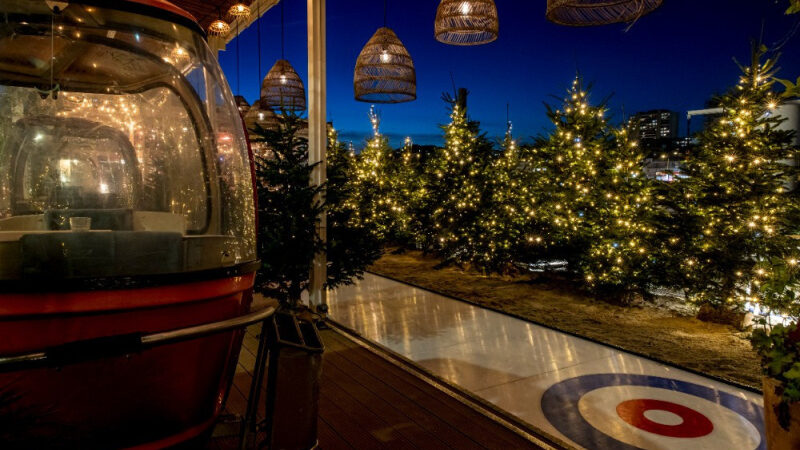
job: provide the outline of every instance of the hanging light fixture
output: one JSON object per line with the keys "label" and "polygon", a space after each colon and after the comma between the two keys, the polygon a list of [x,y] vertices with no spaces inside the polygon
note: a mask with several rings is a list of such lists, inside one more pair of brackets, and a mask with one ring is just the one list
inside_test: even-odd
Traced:
{"label": "hanging light fixture", "polygon": [[306,109],[306,102],[304,85],[300,77],[289,62],[285,58],[285,45],[284,32],[285,28],[284,11],[285,0],[281,2],[281,58],[277,61],[264,78],[261,85],[261,99],[267,107],[287,112],[298,112]]}
{"label": "hanging light fixture", "polygon": [[223,36],[227,35],[230,31],[230,25],[226,22],[222,20],[221,14],[218,9],[218,19],[214,21],[209,25],[208,30],[208,34],[212,36]]}
{"label": "hanging light fixture", "polygon": [[[249,108],[243,117],[245,124],[247,130],[251,132],[256,129],[256,124],[263,129],[277,129],[280,125],[276,114],[266,103],[262,98],[258,98]],[[261,50],[261,28],[260,24],[261,18],[260,4],[257,11],[256,25],[257,27],[257,47],[258,59],[257,63],[258,79],[260,80],[262,72],[261,69],[262,65]],[[254,152],[259,155],[264,156],[266,147],[264,143],[256,142],[251,142]]]}
{"label": "hanging light fixture", "polygon": [[208,30],[208,34],[214,36],[225,36],[230,32],[230,28],[229,24],[220,19],[217,19],[210,24]]}
{"label": "hanging light fixture", "polygon": [[258,99],[254,103],[244,115],[244,120],[248,130],[253,129],[256,124],[265,129],[273,129],[277,128],[278,124],[277,116],[274,111],[264,104],[264,100]]}
{"label": "hanging light fixture", "polygon": [[394,32],[386,26],[386,2],[384,2],[384,27],[378,29],[366,44],[358,56],[354,73],[354,86],[355,100],[373,103],[398,103],[416,100],[416,74],[412,58],[403,44]]}
{"label": "hanging light fixture", "polygon": [[236,104],[239,111],[241,115],[244,115],[249,111],[251,107],[249,103],[244,97],[240,95],[235,95],[234,98]]}
{"label": "hanging light fixture", "polygon": [[229,16],[236,18],[245,17],[249,16],[251,13],[250,7],[242,3],[236,3],[229,8],[228,12]]}
{"label": "hanging light fixture", "polygon": [[442,0],[438,7],[435,22],[435,36],[438,41],[447,44],[464,46],[486,44],[497,39],[499,31],[499,21],[496,6],[493,0]]}
{"label": "hanging light fixture", "polygon": [[279,59],[274,65],[265,77],[262,83],[261,92],[261,99],[270,107],[277,110],[291,111],[296,112],[306,110],[306,103],[304,85],[300,77],[288,61],[284,59]]}
{"label": "hanging light fixture", "polygon": [[606,0],[602,1],[594,0],[548,0],[546,14],[547,19],[557,24],[572,26],[592,26],[634,21],[658,8],[662,4],[662,0]]}

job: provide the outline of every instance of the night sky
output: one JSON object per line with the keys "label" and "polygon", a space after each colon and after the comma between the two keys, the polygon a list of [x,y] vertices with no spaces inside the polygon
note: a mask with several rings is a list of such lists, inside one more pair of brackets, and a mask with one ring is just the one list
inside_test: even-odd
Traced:
{"label": "night sky", "polygon": [[[701,109],[708,98],[737,82],[739,71],[732,58],[749,63],[750,41],[761,36],[770,47],[790,36],[782,50],[779,77],[795,80],[800,74],[800,32],[792,35],[800,16],[783,16],[788,0],[665,0],[661,8],[642,18],[627,32],[625,24],[586,28],[572,28],[550,24],[544,17],[546,0],[496,0],[500,21],[500,36],[495,42],[483,46],[459,47],[441,44],[433,37],[433,24],[438,0],[388,0],[388,24],[405,44],[414,60],[417,76],[417,101],[393,105],[377,105],[382,118],[381,132],[390,136],[395,147],[408,135],[418,144],[439,144],[442,140],[438,125],[448,121],[446,106],[440,94],[452,91],[451,73],[457,86],[469,89],[469,116],[480,123],[490,138],[504,135],[508,103],[516,137],[525,141],[548,130],[549,122],[542,102],[555,102],[551,95],[562,95],[578,69],[586,81],[593,83],[592,99],[598,101],[612,94],[609,106],[613,123],[640,110],[667,109],[681,112],[682,119],[688,109]],[[327,0],[328,116],[344,141],[352,141],[358,149],[371,132],[367,114],[370,105],[353,100],[353,70],[358,53],[377,28],[383,25],[383,2],[376,0]],[[286,57],[306,82],[306,0],[284,0],[286,20]],[[240,93],[252,103],[258,96],[257,32],[255,24],[240,36]],[[262,77],[280,56],[280,6],[276,6],[261,18],[262,50]],[[236,39],[220,55],[220,61],[233,90],[237,94]],[[680,129],[685,132],[684,119]]]}

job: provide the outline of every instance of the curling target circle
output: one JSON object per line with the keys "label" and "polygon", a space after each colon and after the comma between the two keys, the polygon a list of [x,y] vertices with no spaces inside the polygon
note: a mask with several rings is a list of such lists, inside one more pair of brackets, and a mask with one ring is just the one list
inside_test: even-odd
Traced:
{"label": "curling target circle", "polygon": [[714,430],[713,424],[709,418],[693,409],[670,401],[655,400],[651,398],[641,399],[627,400],[618,404],[616,408],[617,415],[627,423],[639,429],[663,436],[685,438],[696,438],[706,436]]}
{"label": "curling target circle", "polygon": [[653,376],[629,374],[598,374],[570,378],[552,386],[543,394],[541,406],[546,417],[555,428],[574,442],[587,448],[620,449],[702,449],[717,448],[766,449],[763,431],[763,414],[761,406],[739,396],[690,382]]}

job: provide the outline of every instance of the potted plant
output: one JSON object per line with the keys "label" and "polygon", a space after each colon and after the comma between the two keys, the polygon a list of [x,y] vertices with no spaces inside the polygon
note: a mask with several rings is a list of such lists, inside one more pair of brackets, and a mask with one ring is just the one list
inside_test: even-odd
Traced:
{"label": "potted plant", "polygon": [[772,450],[787,450],[800,448],[800,326],[797,321],[800,316],[800,284],[798,278],[798,258],[775,258],[769,266],[769,273],[762,284],[756,286],[762,305],[768,313],[756,320],[757,324],[751,335],[751,343],[760,357],[764,374],[763,384],[765,427],[768,448]]}
{"label": "potted plant", "polygon": [[[266,332],[269,344],[269,358],[267,380],[267,431],[270,448],[305,449],[316,446],[316,429],[323,346],[316,326],[318,317],[302,300],[302,294],[310,288],[310,273],[315,255],[326,251],[328,260],[326,288],[349,283],[380,255],[381,247],[370,231],[351,226],[347,173],[349,159],[343,157],[344,149],[331,136],[330,183],[321,186],[309,183],[316,164],[308,164],[308,141],[298,133],[305,125],[305,121],[295,114],[284,112],[276,117],[276,123],[268,129],[258,124],[250,132],[252,142],[260,143],[263,150],[255,159],[258,194],[258,255],[261,261],[255,284],[256,292],[278,301],[280,306]],[[328,216],[328,242],[321,240],[316,229],[320,226],[319,216],[324,210]]]}

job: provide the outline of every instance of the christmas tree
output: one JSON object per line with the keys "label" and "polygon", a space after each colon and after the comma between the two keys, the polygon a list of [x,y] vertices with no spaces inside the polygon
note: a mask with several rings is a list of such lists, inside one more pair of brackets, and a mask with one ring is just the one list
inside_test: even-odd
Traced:
{"label": "christmas tree", "polygon": [[354,187],[352,200],[356,206],[355,210],[357,214],[354,218],[359,227],[364,227],[374,230],[378,239],[384,241],[393,240],[401,228],[404,228],[408,220],[403,204],[399,202],[395,187],[395,174],[394,153],[389,144],[388,138],[382,135],[379,130],[380,122],[379,116],[372,106],[370,110],[370,119],[373,129],[373,135],[367,142],[366,146],[358,156],[355,166],[353,182]]}
{"label": "christmas tree", "polygon": [[423,231],[419,215],[426,193],[423,181],[423,164],[421,152],[416,151],[411,138],[407,137],[402,148],[393,154],[391,188],[396,208],[393,239],[399,244],[414,247],[421,243],[419,236]]}
{"label": "christmas tree", "polygon": [[526,168],[522,160],[522,153],[511,132],[511,123],[509,122],[505,137],[501,145],[502,151],[487,167],[486,180],[486,193],[490,200],[484,205],[477,220],[476,233],[473,237],[475,244],[473,263],[486,272],[510,273],[516,270],[514,265],[518,256],[517,252],[523,240],[524,231],[530,222],[528,216],[523,213],[526,197],[526,187],[520,181]]}
{"label": "christmas tree", "polygon": [[754,46],[751,66],[742,68],[743,73],[737,86],[721,97],[719,103],[723,111],[722,115],[698,135],[699,147],[686,161],[684,171],[688,178],[676,184],[677,193],[683,201],[676,201],[674,219],[681,233],[673,237],[681,250],[681,272],[686,293],[692,302],[724,310],[738,310],[747,301],[756,303],[763,301],[761,291],[770,280],[776,280],[776,261],[783,261],[792,265],[796,264],[796,245],[789,236],[796,232],[797,196],[788,189],[788,181],[795,178],[795,167],[785,162],[794,156],[790,151],[791,133],[777,129],[782,120],[774,113],[781,99],[773,92],[775,60],[763,59],[765,47]]}
{"label": "christmas tree", "polygon": [[626,128],[616,131],[614,143],[604,150],[599,161],[597,179],[592,188],[592,207],[588,209],[584,223],[589,237],[587,252],[582,256],[581,269],[587,283],[591,289],[600,294],[622,302],[629,301],[634,293],[645,294],[657,279],[653,276],[658,262],[660,249],[655,222],[656,208],[653,197],[654,181],[647,178],[643,171],[645,155]]}
{"label": "christmas tree", "polygon": [[490,200],[487,190],[487,169],[491,164],[494,151],[491,144],[479,131],[479,124],[468,119],[466,105],[467,91],[461,88],[456,99],[446,95],[445,100],[452,105],[450,124],[442,127],[445,134],[445,145],[428,159],[425,169],[425,198],[421,211],[425,232],[423,237],[426,247],[433,250],[447,262],[463,263],[472,261],[477,253],[476,239],[483,239],[477,226],[479,217]]}
{"label": "christmas tree", "polygon": [[532,240],[531,244],[546,248],[546,254],[551,258],[565,260],[572,271],[579,271],[582,256],[586,253],[593,237],[591,226],[586,217],[587,213],[595,207],[595,187],[603,162],[605,152],[610,148],[612,139],[604,118],[605,110],[604,105],[594,106],[589,103],[589,89],[584,89],[580,77],[576,77],[560,108],[547,105],[547,115],[556,127],[547,138],[538,139],[536,151],[528,158],[534,171],[529,177],[530,189],[537,202],[526,206],[537,215],[537,221],[544,224],[541,235],[533,233],[529,236]]}
{"label": "christmas tree", "polygon": [[252,137],[254,141],[268,145],[271,150],[270,155],[256,157],[256,169],[258,204],[258,256],[261,261],[261,267],[257,274],[255,288],[257,292],[276,299],[284,306],[292,308],[299,305],[302,292],[309,287],[309,276],[314,256],[325,248],[317,233],[318,215],[323,211],[323,204],[317,200],[323,188],[309,183],[314,166],[308,164],[308,141],[297,134],[302,122],[298,116],[289,114],[279,116],[277,129],[265,129],[256,124]]}
{"label": "christmas tree", "polygon": [[327,246],[327,257],[329,261],[327,287],[332,288],[342,284],[350,284],[354,278],[361,278],[365,268],[374,262],[382,254],[382,243],[377,237],[378,233],[371,222],[366,223],[358,219],[360,205],[354,199],[359,198],[358,184],[354,182],[357,162],[354,154],[347,149],[345,145],[338,140],[335,130],[330,130],[328,134],[327,172],[328,180],[326,187],[326,205],[328,213]]}

